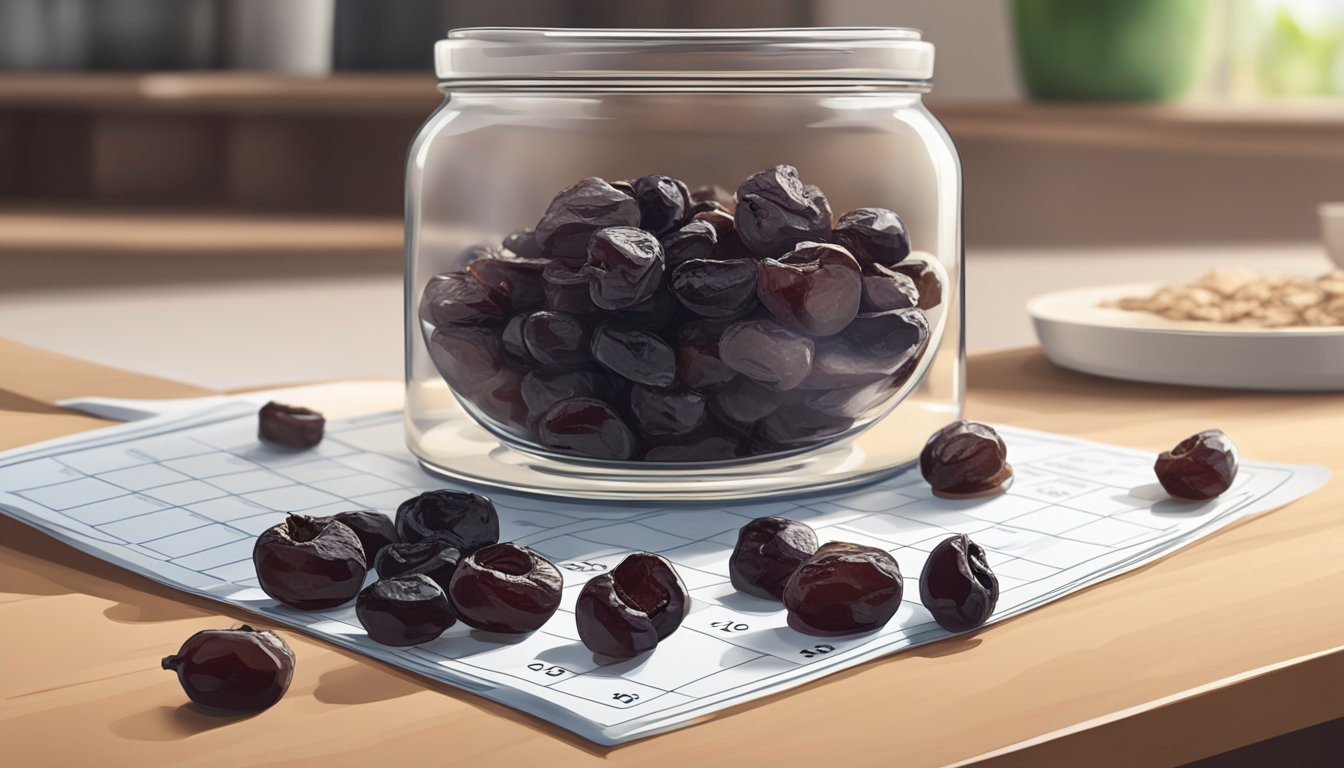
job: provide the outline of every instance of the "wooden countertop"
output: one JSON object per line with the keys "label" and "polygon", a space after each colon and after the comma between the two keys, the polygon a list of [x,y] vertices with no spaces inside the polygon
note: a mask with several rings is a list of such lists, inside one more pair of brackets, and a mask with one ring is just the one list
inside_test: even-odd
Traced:
{"label": "wooden countertop", "polygon": [[[1166,559],[986,630],[867,664],[779,696],[732,709],[693,727],[606,750],[512,710],[287,632],[299,662],[290,693],[270,711],[246,719],[218,719],[196,712],[158,661],[195,630],[239,623],[246,615],[181,595],[66,547],[10,519],[0,521],[0,739],[8,765],[197,766],[469,765],[683,765],[689,758],[706,765],[937,765],[980,760],[993,766],[1178,764],[1344,715],[1344,579],[1339,553],[1344,550],[1344,396],[1234,393],[1112,382],[1057,370],[1035,349],[974,357],[969,366],[968,416],[1156,450],[1214,424],[1232,434],[1245,456],[1274,461],[1327,463],[1337,475],[1325,489],[1278,511],[1227,529]],[[198,388],[117,371],[0,340],[0,449],[103,425],[98,420],[65,412],[50,403],[74,395],[161,397],[202,394]]]}

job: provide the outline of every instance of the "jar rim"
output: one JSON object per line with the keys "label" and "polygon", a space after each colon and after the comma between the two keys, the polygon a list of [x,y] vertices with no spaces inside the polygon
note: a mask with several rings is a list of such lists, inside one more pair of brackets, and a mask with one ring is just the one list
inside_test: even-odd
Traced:
{"label": "jar rim", "polygon": [[446,83],[561,83],[578,81],[775,82],[888,82],[926,88],[933,74],[934,47],[916,29],[896,27],[845,27],[717,29],[622,29],[515,27],[478,27],[453,30],[435,45],[436,75]]}

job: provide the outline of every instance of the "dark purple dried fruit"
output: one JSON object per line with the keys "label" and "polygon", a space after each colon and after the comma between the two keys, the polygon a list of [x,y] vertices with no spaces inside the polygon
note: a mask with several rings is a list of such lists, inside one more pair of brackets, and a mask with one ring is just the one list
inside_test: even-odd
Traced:
{"label": "dark purple dried fruit", "polygon": [[877,369],[889,374],[912,359],[922,355],[931,333],[926,316],[920,309],[902,309],[882,312],[858,313],[843,333],[844,338],[856,348],[869,356]]}
{"label": "dark purple dried fruit", "polygon": [[800,631],[816,634],[845,634],[873,631],[885,625],[897,613],[903,593],[903,581],[897,562],[889,553],[872,547],[840,542],[831,542],[823,545],[789,577],[784,589],[783,600],[789,614],[790,624]]}
{"label": "dark purple dried fruit", "polygon": [[952,632],[964,632],[983,625],[994,611],[999,594],[999,584],[988,564],[985,550],[963,533],[941,541],[929,555],[920,578],[920,600],[941,627]]}
{"label": "dark purple dried fruit", "polygon": [[492,249],[469,262],[466,271],[487,287],[500,290],[508,296],[510,308],[515,313],[541,308],[545,301],[543,271],[549,261],[541,257],[523,258],[501,249]]}
{"label": "dark purple dried fruit", "polygon": [[461,552],[449,539],[432,536],[417,542],[401,542],[384,547],[373,563],[379,577],[384,579],[413,574],[424,575],[446,590],[461,557]]}
{"label": "dark purple dried fruit", "polygon": [[577,397],[602,397],[605,389],[601,375],[593,371],[581,370],[571,370],[567,371],[542,369],[531,372],[524,378],[522,386],[522,396],[530,413],[539,418],[558,402]]}
{"label": "dark purple dried fruit", "polygon": [[705,421],[706,402],[704,396],[692,390],[665,389],[636,385],[632,390],[630,398],[631,411],[638,426],[646,436],[684,435],[700,427]]}
{"label": "dark purple dried fruit", "polygon": [[780,394],[774,390],[747,378],[739,378],[718,389],[712,396],[711,409],[716,418],[726,424],[737,428],[744,429],[775,412],[781,405]]}
{"label": "dark purple dried fruit", "polygon": [[919,292],[911,278],[882,265],[872,265],[862,278],[862,309],[867,312],[877,312],[917,307],[919,303]]}
{"label": "dark purple dried fruit", "polygon": [[532,550],[510,543],[499,543],[463,557],[450,583],[449,596],[459,616],[467,625],[486,631],[515,634],[530,632],[539,628],[556,612],[561,600],[562,577],[555,565]]}
{"label": "dark purple dried fruit", "polygon": [[365,510],[338,513],[318,520],[332,520],[344,524],[352,530],[360,542],[365,559],[366,565],[371,565],[384,547],[399,542],[400,538],[396,530],[393,520],[381,512]]}
{"label": "dark purple dried fruit", "polygon": [[588,329],[583,322],[569,314],[553,311],[541,311],[530,314],[523,322],[523,339],[529,353],[541,366],[559,368],[571,368],[584,366],[591,361],[590,336]]}
{"label": "dark purple dried fruit", "polygon": [[669,269],[687,260],[713,258],[718,240],[718,231],[710,221],[694,220],[664,236],[659,240],[664,252],[665,265]]}
{"label": "dark purple dried fruit", "polygon": [[493,382],[504,366],[505,349],[497,329],[474,326],[444,326],[435,330],[428,340],[427,349],[431,360],[438,372],[454,391],[464,394],[470,394],[481,391]]}
{"label": "dark purple dried fruit", "polygon": [[527,317],[527,313],[515,315],[509,319],[502,332],[501,339],[504,351],[513,358],[524,363],[532,364],[536,363],[527,349],[523,335],[523,325]]}
{"label": "dark purple dried fruit", "polygon": [[844,246],[866,267],[870,265],[895,265],[910,254],[910,241],[903,222],[897,214],[887,209],[879,208],[860,208],[844,214],[837,219],[833,235],[834,240]]}
{"label": "dark purple dried fruit", "polygon": [[336,607],[353,599],[360,589],[367,571],[367,562],[358,537],[350,528],[329,518],[315,518],[291,513],[285,521],[263,532],[254,543],[253,560],[259,584],[265,593],[285,605],[300,610],[318,610]]}
{"label": "dark purple dried fruit", "polygon": [[434,640],[456,622],[456,614],[448,598],[440,586],[424,575],[414,574],[398,577],[380,579],[361,591],[356,602],[356,616],[371,640],[384,645],[402,647],[421,644]]}
{"label": "dark purple dried fruit", "polygon": [[592,335],[591,348],[592,357],[605,368],[633,382],[660,387],[672,386],[676,379],[676,352],[657,335],[633,327],[607,321],[599,324]]}
{"label": "dark purple dried fruit", "polygon": [[852,429],[854,418],[820,412],[804,407],[791,407],[778,410],[758,422],[755,428],[753,446],[764,452],[794,449],[823,441]]}
{"label": "dark purple dried fruit", "polygon": [[395,521],[398,532],[404,542],[417,542],[433,537],[442,539],[463,553],[470,553],[498,541],[499,529],[498,516],[492,500],[476,493],[443,489],[424,492],[403,502],[398,506]]}
{"label": "dark purple dried fruit", "polygon": [[764,517],[753,520],[740,529],[737,543],[729,562],[729,572],[732,584],[739,591],[758,597],[782,601],[784,588],[789,578],[798,567],[817,552],[818,542],[815,532],[806,524],[777,517]]}
{"label": "dark purple dried fruit", "polygon": [[272,401],[263,406],[258,413],[258,439],[271,447],[299,450],[310,449],[319,444],[324,436],[325,418],[319,413],[310,409],[282,404]]}
{"label": "dark purple dried fruit", "polygon": [[719,354],[723,362],[735,371],[781,391],[792,389],[804,380],[811,370],[815,348],[812,340],[770,321],[762,320],[750,320],[734,324],[724,331],[720,341]]}
{"label": "dark purple dried fruit", "polygon": [[683,306],[702,317],[720,318],[743,314],[756,306],[757,262],[749,259],[720,260],[708,259],[692,259],[683,262],[676,267],[670,278],[670,286],[673,294]]}
{"label": "dark purple dried fruit", "polygon": [[918,291],[919,297],[918,308],[922,310],[928,310],[938,306],[942,300],[942,286],[938,271],[927,261],[921,258],[910,258],[892,267],[892,271],[902,274],[912,279]]}
{"label": "dark purple dried fruit", "polygon": [[999,491],[1012,475],[1012,470],[1006,459],[1006,446],[1000,436],[988,425],[964,421],[954,422],[934,433],[929,439],[920,456],[920,471],[937,495],[962,496],[977,495]]}
{"label": "dark purple dried fruit", "polygon": [[538,425],[539,440],[543,446],[553,450],[591,458],[613,460],[627,460],[633,455],[635,448],[634,434],[612,407],[595,398],[577,397],[559,402],[543,415]]}
{"label": "dark purple dried fruit", "polygon": [[545,284],[545,305],[547,309],[577,316],[589,315],[599,311],[597,306],[592,301],[588,278],[581,271],[581,264],[575,265],[560,261],[551,261],[542,273]]}
{"label": "dark purple dried fruit", "polygon": [[817,187],[803,184],[795,167],[787,165],[778,165],[753,175],[738,188],[735,214],[737,235],[748,248],[763,257],[775,257],[788,251],[799,242],[827,240],[831,230],[831,210],[825,197]]}
{"label": "dark purple dried fruit", "polygon": [[622,226],[639,226],[640,216],[639,206],[632,196],[597,177],[589,177],[560,192],[551,202],[535,228],[535,238],[545,254],[553,258],[574,262],[583,260],[589,241],[594,232],[605,227]]}
{"label": "dark purple dried fruit", "polygon": [[891,378],[883,378],[870,384],[826,390],[807,391],[799,403],[808,409],[827,415],[857,419],[863,417],[879,407],[897,393],[906,378],[899,376]]}
{"label": "dark purple dried fruit", "polygon": [[530,229],[524,229],[516,231],[505,237],[501,244],[504,249],[521,259],[535,259],[544,258],[544,254],[535,237],[534,231]]}
{"label": "dark purple dried fruit", "polygon": [[648,175],[635,180],[633,186],[641,214],[639,227],[656,235],[662,235],[675,227],[683,218],[688,202],[685,185],[669,177],[660,175]]}
{"label": "dark purple dried fruit", "polygon": [[632,227],[609,227],[597,231],[589,241],[586,261],[580,272],[589,279],[590,298],[600,309],[617,310],[629,308],[652,298],[662,281],[664,265],[662,248],[656,237],[644,230]]}
{"label": "dark purple dried fruit", "polygon": [[177,653],[162,659],[161,668],[175,671],[186,694],[195,704],[233,713],[251,713],[263,711],[278,702],[286,692],[292,680],[295,663],[294,653],[277,634],[245,625],[237,629],[200,631],[188,638]]}
{"label": "dark purple dried fruit", "polygon": [[816,337],[830,336],[840,332],[853,320],[859,309],[863,286],[859,265],[846,250],[838,246],[823,243],[803,242],[779,260],[766,258],[760,262],[757,295],[762,303],[783,326]]}
{"label": "dark purple dried fruit", "polygon": [[1217,497],[1230,488],[1238,473],[1238,454],[1235,446],[1227,435],[1220,429],[1209,429],[1188,437],[1171,450],[1160,454],[1154,467],[1158,480],[1170,495],[1178,500],[1203,501]]}
{"label": "dark purple dried fruit", "polygon": [[498,287],[487,286],[467,272],[451,272],[436,275],[427,282],[423,291],[419,311],[420,319],[436,327],[453,324],[467,324],[478,325],[502,323],[508,315],[509,305],[508,295]]}
{"label": "dark purple dried fruit", "polygon": [[590,579],[581,590],[575,606],[576,625],[581,641],[594,653],[616,659],[631,658],[652,648],[678,628],[690,610],[690,598],[684,585],[671,563],[659,555],[638,551],[628,556],[610,572]]}
{"label": "dark purple dried fruit", "polygon": [[678,335],[677,362],[678,378],[684,386],[704,392],[711,391],[737,377],[737,372],[723,363],[719,356],[719,341],[725,326],[719,323],[695,321],[683,324]]}
{"label": "dark purple dried fruit", "polygon": [[522,374],[515,369],[506,367],[480,391],[467,394],[469,402],[496,425],[516,434],[526,434],[529,421],[528,411],[521,395]]}
{"label": "dark purple dried fruit", "polygon": [[649,299],[626,309],[608,313],[609,319],[643,330],[656,332],[665,329],[675,320],[681,307],[665,284]]}

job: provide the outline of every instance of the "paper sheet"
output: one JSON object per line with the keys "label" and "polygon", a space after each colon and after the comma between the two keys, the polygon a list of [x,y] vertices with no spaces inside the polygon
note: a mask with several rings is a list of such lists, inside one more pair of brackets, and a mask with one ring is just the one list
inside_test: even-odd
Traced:
{"label": "paper sheet", "polygon": [[[952,533],[966,533],[985,548],[1002,589],[994,621],[1004,620],[1170,553],[1234,521],[1283,505],[1322,486],[1330,474],[1324,467],[1244,462],[1235,486],[1215,502],[1193,505],[1168,501],[1153,479],[1151,454],[1043,433],[1000,426],[1017,476],[1007,495],[969,501],[936,500],[915,471],[858,489],[756,503],[682,505],[555,500],[487,490],[500,512],[502,537],[533,548],[559,564],[566,581],[561,609],[541,630],[523,638],[503,638],[456,625],[434,642],[405,650],[379,646],[366,638],[350,607],[307,614],[280,606],[258,589],[250,557],[254,537],[292,512],[320,515],[361,507],[390,513],[409,495],[454,484],[424,473],[404,448],[400,413],[383,413],[328,423],[327,437],[314,451],[280,454],[256,443],[255,404],[229,402],[199,412],[175,413],[0,454],[0,510],[85,551],[170,586],[228,603],[315,636],[533,714],[605,746],[683,726],[708,713],[785,690],[874,658],[947,637],[919,603],[918,577],[931,547]],[[894,620],[877,633],[841,638],[815,638],[788,628],[781,605],[735,593],[727,578],[727,560],[743,523],[766,514],[810,523],[823,541],[844,539],[892,551],[905,576],[905,600]],[[608,570],[633,550],[658,551],[674,563],[692,595],[693,608],[682,627],[648,655],[601,667],[578,641],[572,608],[585,579]]]}

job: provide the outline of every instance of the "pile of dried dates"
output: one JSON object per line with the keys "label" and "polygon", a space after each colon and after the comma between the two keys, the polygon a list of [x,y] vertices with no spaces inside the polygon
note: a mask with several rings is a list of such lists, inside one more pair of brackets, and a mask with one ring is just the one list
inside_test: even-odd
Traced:
{"label": "pile of dried dates", "polygon": [[555,452],[609,461],[704,462],[772,454],[823,443],[867,423],[901,390],[929,346],[930,327],[924,311],[940,304],[944,289],[932,259],[912,253],[901,217],[883,208],[860,208],[835,217],[822,190],[804,183],[793,166],[779,165],[754,174],[732,193],[714,185],[691,191],[682,181],[658,174],[613,183],[591,176],[558,193],[534,227],[510,234],[500,245],[473,246],[459,258],[463,269],[433,276],[422,289],[418,312],[430,358],[448,385],[488,427]]}

